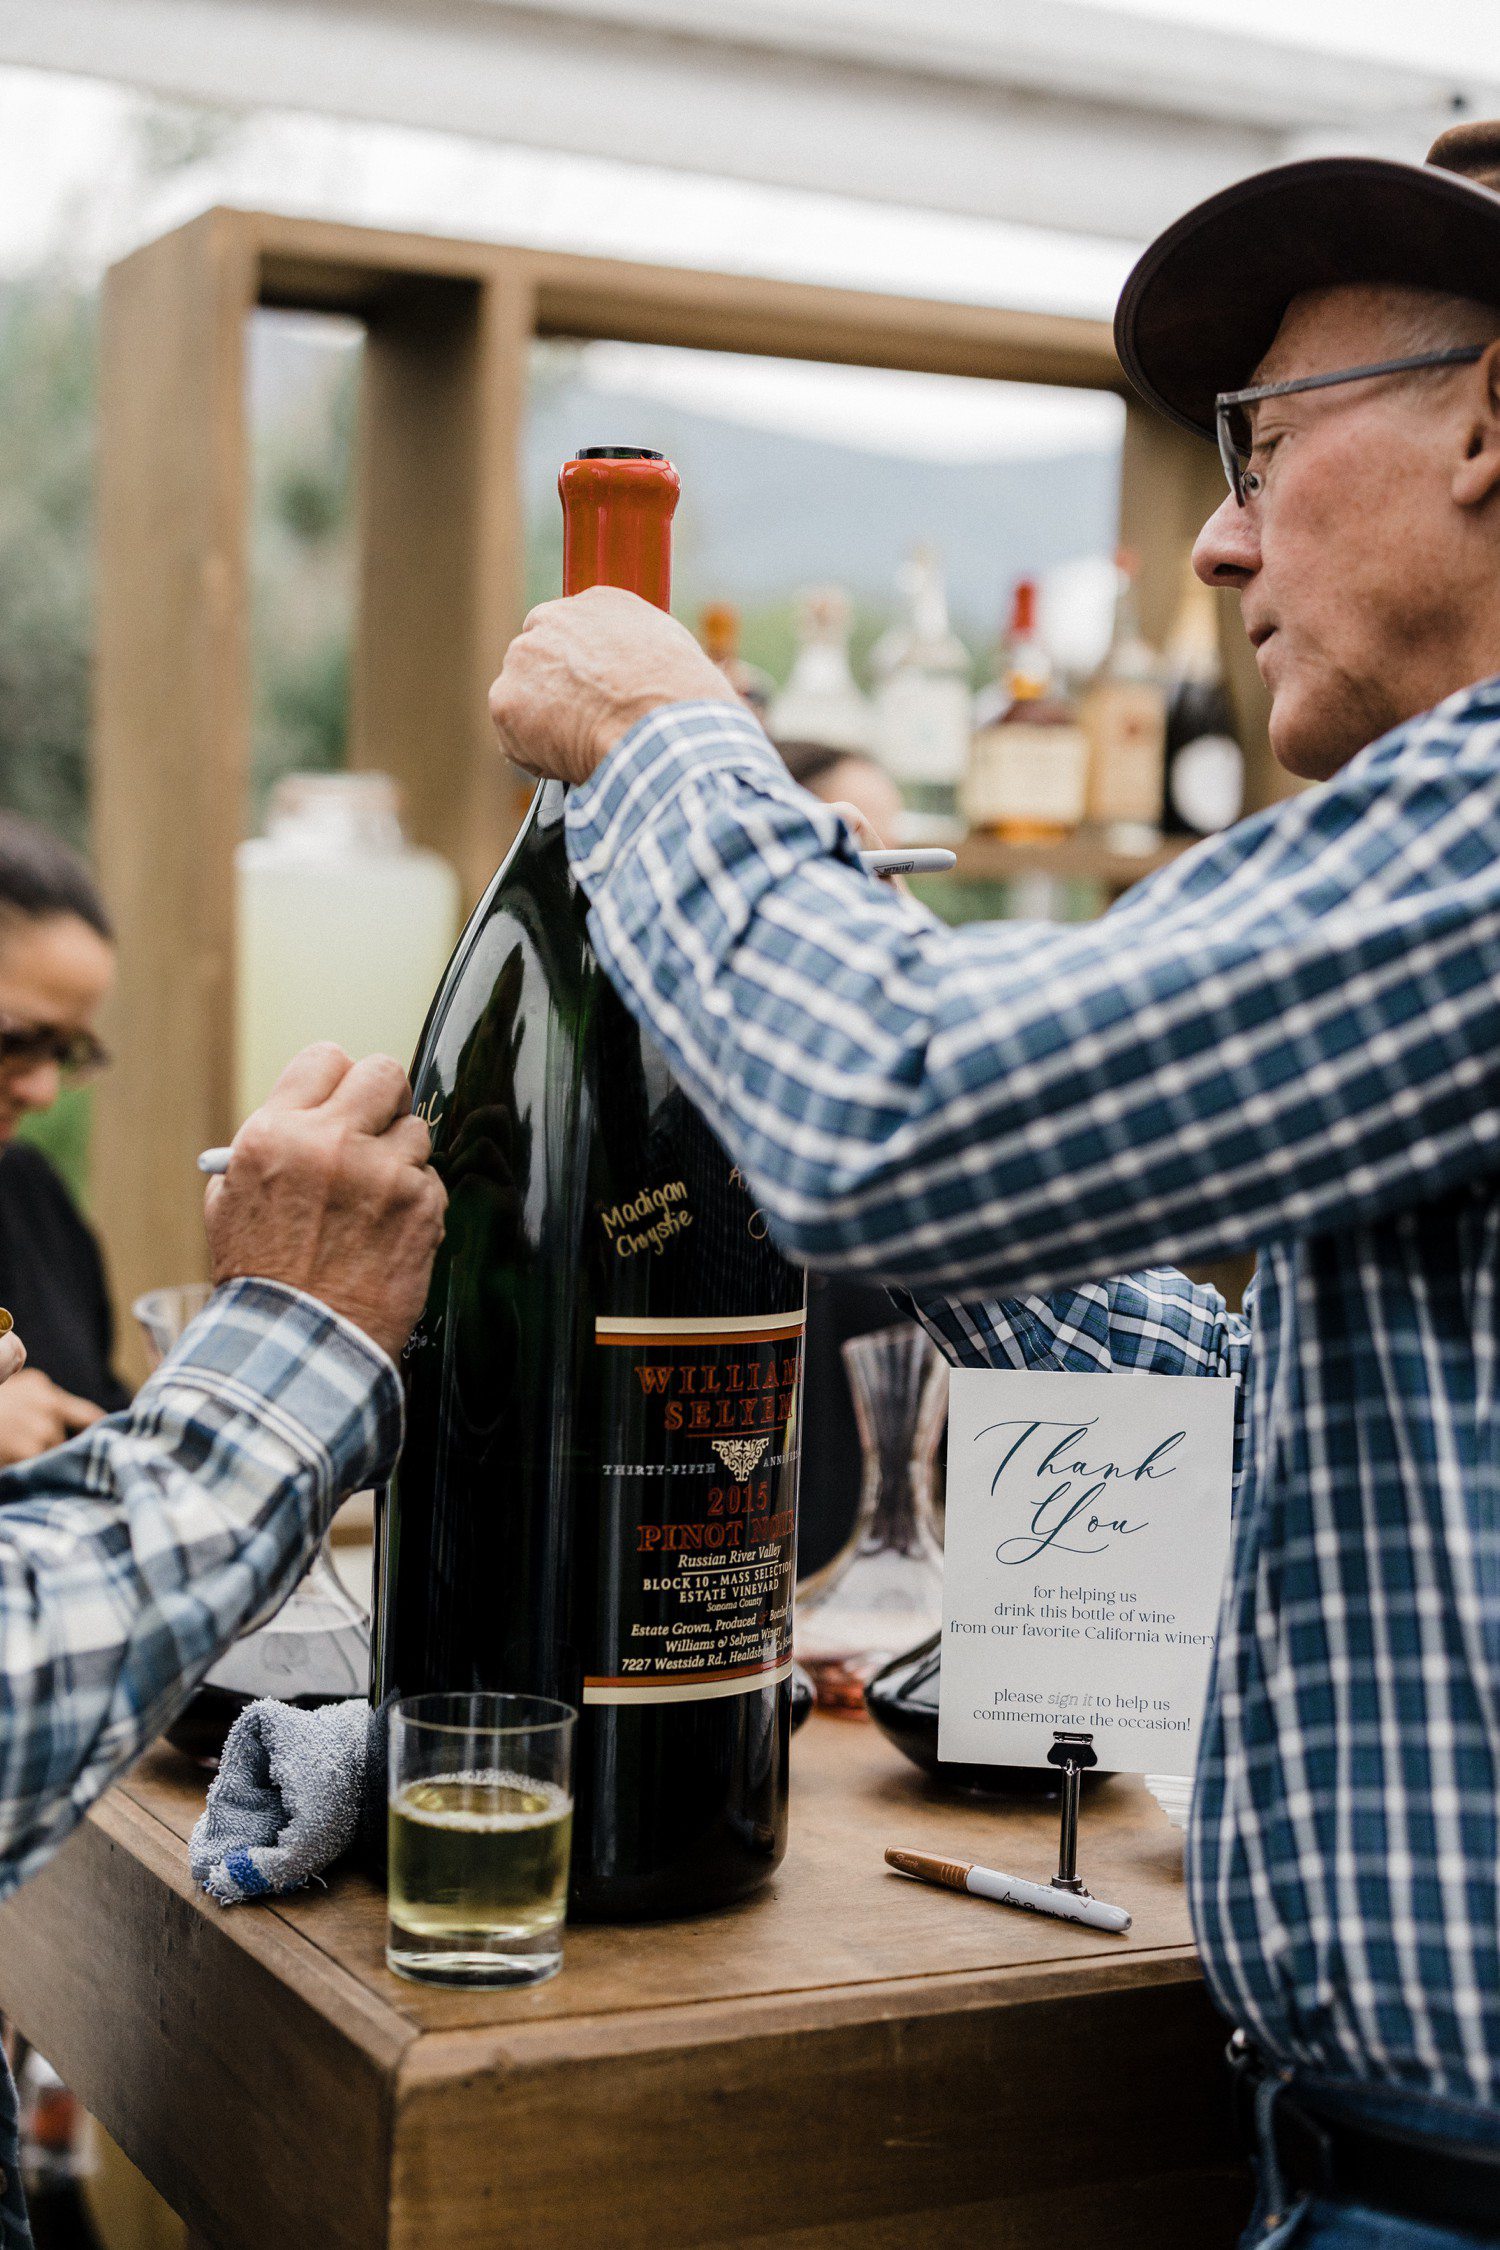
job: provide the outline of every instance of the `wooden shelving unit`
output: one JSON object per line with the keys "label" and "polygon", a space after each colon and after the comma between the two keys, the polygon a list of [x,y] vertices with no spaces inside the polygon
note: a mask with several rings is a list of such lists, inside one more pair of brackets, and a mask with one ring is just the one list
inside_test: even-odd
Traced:
{"label": "wooden shelving unit", "polygon": [[[634,264],[219,208],[130,255],[106,278],[102,332],[94,838],[121,945],[119,1065],[100,1092],[93,1179],[126,1339],[132,1295],[158,1282],[201,1277],[205,1256],[195,1152],[229,1139],[236,988],[233,853],[244,822],[250,734],[249,602],[250,435],[246,412],[246,325],[257,305],[354,316],[364,325],[358,488],[359,587],[352,664],[350,765],[396,776],[414,841],[447,855],[475,898],[514,832],[525,797],[494,752],[485,689],[523,612],[521,438],[534,337],[598,337],[1123,391],[1107,323]],[[1188,543],[1223,491],[1214,450],[1128,399],[1121,479],[1121,536],[1141,555],[1142,624],[1160,642],[1177,608]],[[977,880],[1044,871],[1125,889],[1147,866],[1079,841],[1032,851],[976,840],[963,850],[961,872]],[[1236,694],[1261,695],[1248,643],[1234,626]],[[1250,802],[1270,793],[1263,756],[1252,758]],[[1246,739],[1262,740],[1250,702]]]}
{"label": "wooden shelving unit", "polygon": [[1130,854],[1113,849],[1101,839],[1084,832],[1054,843],[1014,844],[991,835],[970,834],[954,847],[958,860],[951,879],[972,882],[1008,881],[1031,875],[1092,882],[1112,892],[1122,892],[1142,878],[1175,859],[1187,847],[1185,842],[1165,843],[1149,854]]}

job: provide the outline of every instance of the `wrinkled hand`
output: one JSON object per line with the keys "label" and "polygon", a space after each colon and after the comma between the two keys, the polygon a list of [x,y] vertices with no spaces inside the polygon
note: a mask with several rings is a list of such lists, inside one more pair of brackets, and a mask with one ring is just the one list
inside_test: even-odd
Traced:
{"label": "wrinkled hand", "polygon": [[[24,1369],[13,1373],[0,1392],[0,1467],[12,1467],[49,1451],[102,1418],[102,1408],[61,1388],[38,1369]],[[9,1345],[18,1340],[8,1335],[0,1347],[0,1365]]]}
{"label": "wrinkled hand", "polygon": [[331,1043],[309,1047],[289,1064],[262,1108],[236,1134],[226,1175],[208,1186],[205,1211],[214,1283],[251,1275],[299,1288],[355,1323],[393,1358],[398,1355],[425,1300],[448,1197],[429,1163],[431,1141],[425,1122],[411,1114],[411,1089],[399,1063],[377,1055],[356,1063]]}
{"label": "wrinkled hand", "polygon": [[739,698],[687,629],[640,597],[616,588],[596,587],[574,597],[547,602],[532,610],[509,649],[489,695],[490,713],[504,751],[515,764],[538,776],[575,784],[587,779],[613,746],[653,709],[680,702],[721,702],[742,710]]}

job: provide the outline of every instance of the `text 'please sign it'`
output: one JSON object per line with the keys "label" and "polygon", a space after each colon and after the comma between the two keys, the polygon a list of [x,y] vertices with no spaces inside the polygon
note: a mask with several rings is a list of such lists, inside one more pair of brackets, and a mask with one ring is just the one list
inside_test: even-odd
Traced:
{"label": "text 'please sign it'", "polygon": [[1088,1728],[1104,1770],[1192,1773],[1228,1550],[1235,1389],[1230,1379],[954,1370],[949,1424],[939,1751],[945,1761],[1043,1765],[1057,1727]]}

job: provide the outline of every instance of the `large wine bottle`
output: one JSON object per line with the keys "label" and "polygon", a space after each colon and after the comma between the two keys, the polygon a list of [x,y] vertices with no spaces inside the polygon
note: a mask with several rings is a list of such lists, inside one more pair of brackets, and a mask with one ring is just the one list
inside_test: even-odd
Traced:
{"label": "large wine bottle", "polygon": [[[593,954],[565,850],[562,788],[548,782],[459,944],[423,1032],[412,1079],[451,1201],[429,1300],[406,1352],[407,1441],[378,1532],[373,1698],[476,1687],[547,1694],[580,1707],[571,1897],[574,1911],[612,1919],[695,1911],[743,1896],[768,1877],[785,1848],[803,1275],[782,1260],[734,1165],[607,982]],[[601,447],[563,466],[565,590],[620,584],[666,607],[676,472],[654,453]]]}

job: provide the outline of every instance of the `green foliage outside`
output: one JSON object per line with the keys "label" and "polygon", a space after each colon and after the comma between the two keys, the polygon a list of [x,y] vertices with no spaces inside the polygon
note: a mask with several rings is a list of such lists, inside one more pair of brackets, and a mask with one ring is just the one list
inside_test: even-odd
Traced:
{"label": "green foliage outside", "polygon": [[[96,299],[59,281],[39,278],[0,287],[0,805],[49,825],[80,849],[88,849],[88,752],[91,676]],[[357,354],[334,355],[328,378],[273,420],[255,454],[255,524],[252,553],[253,775],[247,826],[257,825],[270,786],[286,771],[338,767],[345,752],[353,566],[350,518]],[[23,1128],[24,1136],[47,1151],[80,1200],[86,1200],[90,1094],[79,1088]]]}
{"label": "green foliage outside", "polygon": [[64,1179],[76,1203],[85,1210],[88,1205],[88,1160],[93,1098],[89,1087],[68,1088],[50,1110],[22,1119],[16,1137],[41,1149]]}
{"label": "green foliage outside", "polygon": [[30,282],[0,292],[0,803],[57,829],[78,846],[85,842],[89,665],[95,314],[92,299],[59,287]]}

